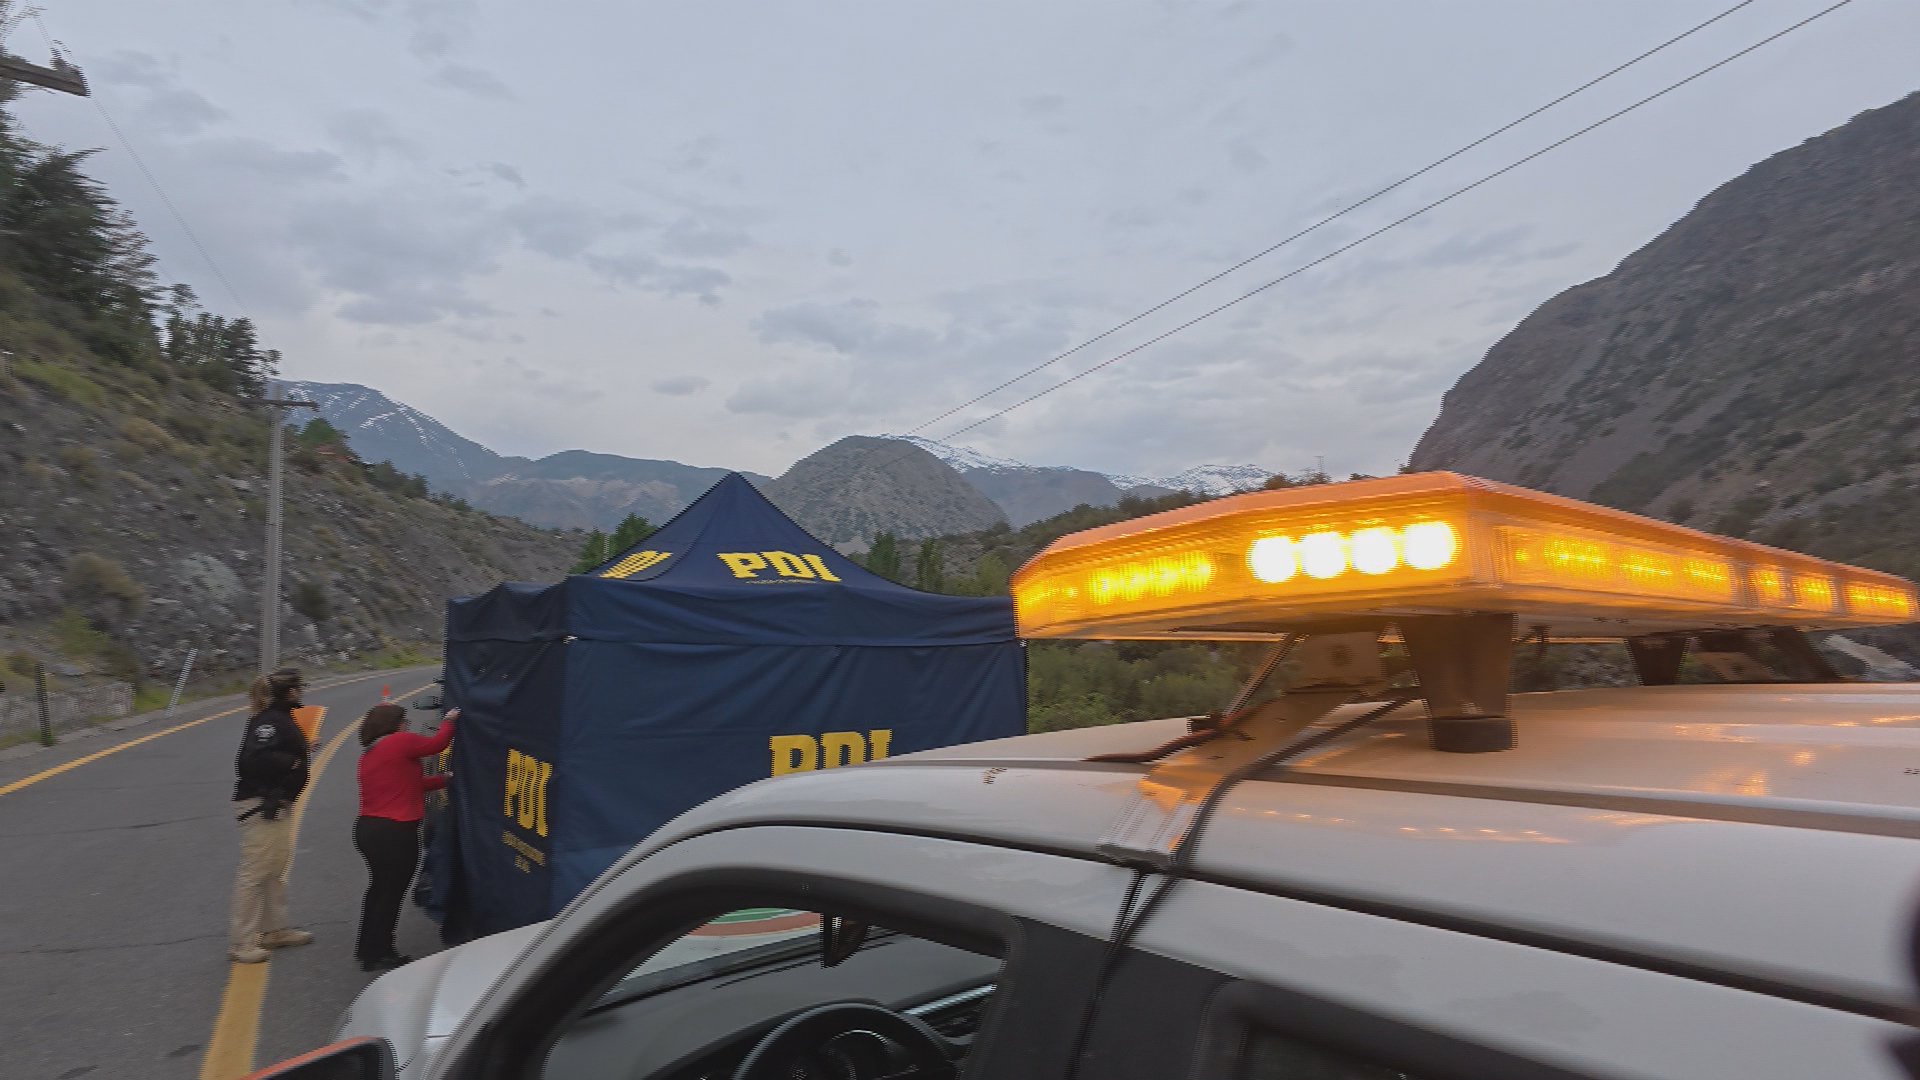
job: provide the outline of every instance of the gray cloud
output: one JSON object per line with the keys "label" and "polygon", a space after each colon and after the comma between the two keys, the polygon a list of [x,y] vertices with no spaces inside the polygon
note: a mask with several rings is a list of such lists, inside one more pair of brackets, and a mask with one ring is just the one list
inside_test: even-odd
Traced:
{"label": "gray cloud", "polygon": [[439,69],[433,76],[433,82],[486,100],[501,101],[513,100],[514,94],[495,75],[482,69],[466,65],[448,64]]}
{"label": "gray cloud", "polygon": [[370,109],[355,109],[335,114],[327,123],[327,132],[330,138],[348,152],[369,160],[374,160],[389,154],[404,157],[415,157],[420,149],[416,140],[402,134],[389,115]]}
{"label": "gray cloud", "polygon": [[1270,66],[1294,52],[1296,45],[1294,39],[1286,33],[1277,33],[1269,36],[1260,44],[1242,55],[1237,65],[1244,71],[1256,71]]}
{"label": "gray cloud", "polygon": [[150,54],[132,50],[122,50],[110,54],[92,66],[89,76],[98,83],[142,91],[142,98],[131,114],[122,117],[129,126],[145,134],[183,137],[196,135],[213,125],[227,119],[229,115],[201,94],[180,85],[176,71]]}
{"label": "gray cloud", "polygon": [[493,162],[484,167],[494,176],[522,190],[526,189],[527,183],[520,171],[511,165],[499,162]]}
{"label": "gray cloud", "polygon": [[650,388],[657,393],[669,396],[685,396],[695,394],[711,386],[711,380],[698,376],[684,375],[658,380],[650,384]]}
{"label": "gray cloud", "polygon": [[341,316],[355,322],[414,326],[450,316],[475,317],[497,313],[492,304],[469,293],[468,280],[493,270],[504,246],[498,234],[470,203],[462,214],[439,199],[429,203],[396,196],[317,201],[307,205],[289,228],[289,238],[307,254],[311,268],[323,284],[352,296],[340,309]]}
{"label": "gray cloud", "polygon": [[[506,393],[527,392],[568,405],[578,405],[595,400],[602,396],[602,391],[596,386],[563,373],[551,371],[525,363],[509,355],[498,361],[497,365],[502,375],[511,381],[511,387]],[[497,366],[483,360],[481,367]]]}
{"label": "gray cloud", "polygon": [[705,304],[718,304],[718,289],[731,283],[731,277],[723,271],[709,267],[666,263],[647,252],[631,252],[617,255],[587,254],[582,261],[612,283],[672,295],[692,295]]}
{"label": "gray cloud", "polygon": [[789,419],[819,418],[843,412],[847,394],[844,377],[832,377],[817,369],[787,371],[753,380],[742,386],[725,400],[725,408],[732,413],[770,416]]}
{"label": "gray cloud", "polygon": [[662,233],[661,242],[663,249],[675,255],[698,258],[709,258],[736,254],[752,242],[747,234],[736,229],[711,226],[690,216],[677,220]]}
{"label": "gray cloud", "polygon": [[344,162],[338,155],[322,150],[286,150],[258,138],[232,136],[200,140],[191,146],[192,158],[208,167],[227,170],[251,183],[287,184],[314,181],[339,181],[345,179]]}
{"label": "gray cloud", "polygon": [[879,305],[872,301],[854,299],[832,304],[806,302],[764,312],[752,325],[764,342],[800,344],[829,349],[840,354],[889,361],[908,359],[929,359],[940,343],[939,335],[921,328],[884,321],[878,317]]}
{"label": "gray cloud", "polygon": [[424,59],[441,59],[472,40],[478,15],[478,4],[470,0],[404,0],[402,11],[412,29],[407,47],[416,55]]}
{"label": "gray cloud", "polygon": [[582,254],[597,241],[610,235],[631,231],[645,223],[643,219],[630,215],[607,215],[579,202],[564,200],[549,196],[535,196],[508,206],[500,214],[500,220],[514,231],[522,243],[532,250],[556,259],[572,259]]}

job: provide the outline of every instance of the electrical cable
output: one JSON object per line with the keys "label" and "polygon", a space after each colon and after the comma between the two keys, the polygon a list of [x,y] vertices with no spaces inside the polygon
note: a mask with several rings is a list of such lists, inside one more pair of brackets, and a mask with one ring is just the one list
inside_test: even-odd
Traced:
{"label": "electrical cable", "polygon": [[1098,1013],[1113,975],[1130,942],[1177,882],[1185,877],[1192,864],[1202,835],[1227,793],[1242,782],[1378,720],[1418,697],[1411,696],[1394,699],[1352,718],[1298,738],[1229,772],[1214,786],[1197,809],[1192,822],[1177,846],[1159,884],[1141,900],[1147,869],[1137,869],[1118,912],[1076,1036],[1065,1080],[1076,1080]]}
{"label": "electrical cable", "polygon": [[1527,164],[1714,71],[1854,2],[1850,0],[1839,1],[1805,18],[1521,158],[1274,279],[1043,390],[940,437],[942,442],[981,426],[1143,350],[1262,293]]}
{"label": "electrical cable", "polygon": [[1662,51],[1746,7],[1756,0],[1742,0],[1730,7],[1509,122],[1298,231],[1169,298],[1109,328],[1075,346],[906,432],[910,436],[943,420],[1083,350],[1173,304],[1370,203]]}
{"label": "electrical cable", "polygon": [[[161,202],[244,316],[246,312],[246,305],[230,282],[143,159],[133,147],[118,124],[106,110],[97,93],[90,93],[88,97],[123,149],[159,197]],[[38,9],[29,9],[29,13],[50,50],[61,51],[59,46],[44,26]]]}

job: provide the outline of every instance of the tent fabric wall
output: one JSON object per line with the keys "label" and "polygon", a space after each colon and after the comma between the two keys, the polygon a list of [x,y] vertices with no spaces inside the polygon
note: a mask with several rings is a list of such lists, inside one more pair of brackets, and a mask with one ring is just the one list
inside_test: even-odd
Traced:
{"label": "tent fabric wall", "polygon": [[464,710],[453,751],[448,818],[435,829],[430,864],[445,934],[454,941],[553,916],[620,855],[670,819],[701,802],[774,773],[1013,735],[1025,730],[1025,661],[1009,599],[954,597],[918,592],[870,573],[803,532],[737,474],[728,476],[649,539],[594,571],[551,585],[508,584],[449,604],[446,701]]}

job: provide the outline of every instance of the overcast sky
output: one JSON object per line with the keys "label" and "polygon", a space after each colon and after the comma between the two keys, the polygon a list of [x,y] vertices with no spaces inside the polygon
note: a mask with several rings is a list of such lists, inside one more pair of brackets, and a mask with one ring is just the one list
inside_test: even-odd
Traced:
{"label": "overcast sky", "polygon": [[[1063,2],[495,2],[491,0],[44,0],[44,24],[86,71],[97,95],[219,269],[204,259],[90,101],[34,90],[17,107],[30,135],[73,148],[102,147],[91,167],[151,235],[165,278],[191,283],[211,310],[255,317],[291,377],[370,384],[502,452],[535,455],[573,448],[774,472],[843,434],[903,432],[1650,47],[1735,1]],[[954,441],[1025,461],[1160,476],[1208,461],[1379,473],[1403,461],[1451,383],[1539,302],[1611,267],[1751,163],[1920,87],[1920,4],[1859,0],[1819,22],[1374,242]],[[1070,375],[1822,8],[1829,0],[1758,0],[1705,32],[1196,297],[1057,366]],[[1057,380],[1049,373],[919,433],[938,437]],[[9,47],[44,63],[47,46],[29,21]]]}

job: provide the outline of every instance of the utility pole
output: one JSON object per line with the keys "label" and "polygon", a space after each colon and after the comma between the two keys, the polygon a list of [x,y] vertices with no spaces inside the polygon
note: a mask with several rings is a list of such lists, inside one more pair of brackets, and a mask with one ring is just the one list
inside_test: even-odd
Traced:
{"label": "utility pole", "polygon": [[[10,53],[0,46],[0,79],[25,83],[77,96],[91,96],[84,73],[63,55],[59,43],[51,43],[51,66],[37,65]],[[25,17],[35,17],[37,9],[29,8],[20,15],[14,15],[12,0],[0,0],[0,38],[4,37]]]}
{"label": "utility pole", "polygon": [[283,507],[284,435],[288,410],[301,407],[318,409],[315,402],[268,397],[261,402],[271,408],[271,428],[270,432],[268,510],[260,644],[260,672],[267,675],[278,667],[280,649],[281,567]]}

